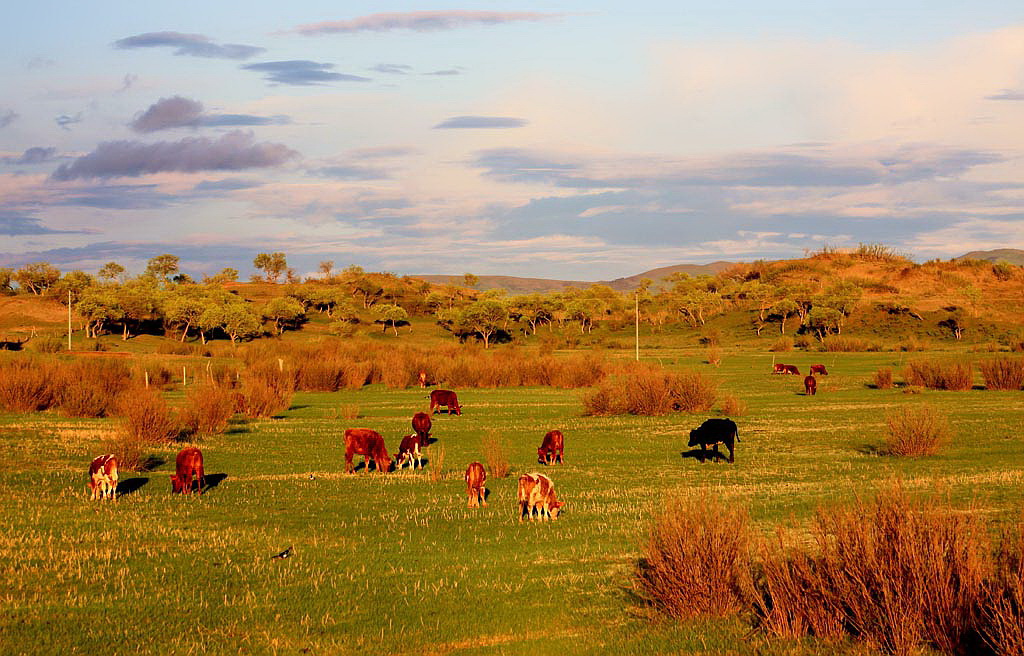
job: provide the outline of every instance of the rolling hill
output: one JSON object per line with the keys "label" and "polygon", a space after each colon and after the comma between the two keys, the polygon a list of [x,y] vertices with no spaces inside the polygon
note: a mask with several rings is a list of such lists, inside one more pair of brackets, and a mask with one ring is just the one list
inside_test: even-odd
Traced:
{"label": "rolling hill", "polygon": [[981,251],[971,251],[955,259],[960,260],[973,259],[994,262],[1003,261],[1013,265],[1024,266],[1024,250],[1010,248]]}

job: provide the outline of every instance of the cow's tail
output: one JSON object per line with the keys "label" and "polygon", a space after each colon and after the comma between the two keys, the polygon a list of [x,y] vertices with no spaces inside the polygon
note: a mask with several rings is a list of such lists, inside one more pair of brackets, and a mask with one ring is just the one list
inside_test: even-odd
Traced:
{"label": "cow's tail", "polygon": [[738,426],[735,432],[735,438],[737,442],[741,442]]}

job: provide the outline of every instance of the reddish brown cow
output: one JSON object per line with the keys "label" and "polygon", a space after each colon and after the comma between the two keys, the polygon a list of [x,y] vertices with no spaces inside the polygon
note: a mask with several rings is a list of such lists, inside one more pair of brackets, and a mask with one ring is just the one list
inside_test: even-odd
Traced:
{"label": "reddish brown cow", "polygon": [[557,519],[561,509],[565,504],[556,499],[553,483],[547,476],[537,473],[523,474],[519,479],[518,492],[517,496],[520,508],[520,522],[527,513],[532,521],[535,508],[542,519]]}
{"label": "reddish brown cow", "polygon": [[420,438],[414,434],[403,436],[396,459],[396,465],[398,469],[403,469],[407,461],[415,468],[422,468],[420,445]]}
{"label": "reddish brown cow", "polygon": [[551,430],[544,437],[541,445],[538,449],[538,462],[550,465],[557,461],[559,463],[563,463],[564,437],[561,431],[557,430]]}
{"label": "reddish brown cow", "polygon": [[798,368],[794,365],[784,365],[784,374],[800,375]]}
{"label": "reddish brown cow", "polygon": [[192,492],[193,475],[197,475],[198,490],[200,494],[205,483],[204,476],[204,469],[202,452],[198,448],[188,447],[181,450],[176,458],[176,474],[170,476],[172,487],[172,493],[179,493],[188,494]]}
{"label": "reddish brown cow", "polygon": [[785,369],[787,365],[779,363],[774,363],[773,366],[773,374],[781,374],[786,373]]}
{"label": "reddish brown cow", "polygon": [[813,376],[809,375],[804,378],[805,394],[808,395],[816,395],[816,380]]}
{"label": "reddish brown cow", "polygon": [[386,449],[383,437],[375,431],[368,429],[347,429],[345,433],[346,457],[346,472],[354,474],[353,455],[363,455],[364,466],[368,469],[368,460],[372,459],[375,463],[378,472],[388,472],[392,462]]}
{"label": "reddish brown cow", "polygon": [[91,490],[91,500],[108,498],[112,500],[116,500],[116,491],[118,479],[118,462],[116,457],[110,453],[96,457],[90,464],[88,488]]}
{"label": "reddish brown cow", "polygon": [[425,447],[429,445],[430,431],[432,427],[432,421],[429,414],[422,412],[417,412],[412,419],[412,427],[420,441],[420,445]]}
{"label": "reddish brown cow", "polygon": [[828,375],[828,372],[824,364],[817,364],[815,365],[811,365],[810,370],[810,374]]}
{"label": "reddish brown cow", "polygon": [[467,486],[468,502],[468,507],[479,507],[480,505],[487,506],[485,482],[486,480],[486,472],[484,466],[478,462],[472,462],[468,467],[465,474],[465,478]]}
{"label": "reddish brown cow", "polygon": [[456,392],[449,390],[442,390],[438,389],[431,392],[430,397],[430,407],[431,415],[438,412],[441,405],[446,407],[450,415],[454,409],[455,415],[461,415],[461,411]]}

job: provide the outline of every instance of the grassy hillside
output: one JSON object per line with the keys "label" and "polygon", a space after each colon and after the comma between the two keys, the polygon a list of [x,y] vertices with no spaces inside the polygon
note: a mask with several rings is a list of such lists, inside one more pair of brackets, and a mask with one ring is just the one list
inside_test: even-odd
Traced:
{"label": "grassy hillside", "polygon": [[972,251],[961,256],[956,259],[971,259],[992,262],[1005,262],[1019,266],[1024,265],[1024,250],[1008,248],[1006,249],[997,249],[985,251]]}

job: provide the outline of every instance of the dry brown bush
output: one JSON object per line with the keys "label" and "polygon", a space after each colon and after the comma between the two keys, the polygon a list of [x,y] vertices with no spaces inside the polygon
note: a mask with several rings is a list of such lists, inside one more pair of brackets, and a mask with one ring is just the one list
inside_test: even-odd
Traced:
{"label": "dry brown bush", "polygon": [[491,429],[482,437],[482,450],[487,466],[487,470],[494,478],[507,478],[512,468],[509,459],[509,451],[508,440],[502,437],[498,431]]}
{"label": "dry brown bush", "polygon": [[135,387],[120,396],[116,413],[122,418],[120,429],[127,443],[154,444],[167,442],[178,437],[180,433],[180,427],[172,411],[158,392],[139,387]]}
{"label": "dry brown bush", "polygon": [[747,411],[747,403],[730,394],[722,394],[720,402],[720,409],[722,414],[728,417],[737,417],[744,416]]}
{"label": "dry brown bush", "polygon": [[773,352],[787,352],[793,350],[793,339],[787,336],[778,338],[771,346],[769,350]]}
{"label": "dry brown bush", "polygon": [[[675,618],[690,618],[698,616],[723,616],[738,612],[747,606],[750,586],[752,536],[746,511],[735,506],[714,503],[702,492],[694,497],[671,497],[653,520],[636,571],[637,587],[642,596],[661,611]],[[715,512],[708,512],[708,507],[715,507]]]}
{"label": "dry brown bush", "polygon": [[881,346],[877,343],[863,338],[852,337],[839,335],[834,335],[825,339],[822,343],[822,350],[828,352],[858,352],[877,351],[881,350]]}
{"label": "dry brown bush", "polygon": [[927,405],[901,407],[887,416],[886,452],[892,455],[903,456],[915,456],[936,455],[950,440],[950,430],[948,422],[945,417],[931,406]]}
{"label": "dry brown bush", "polygon": [[242,376],[242,413],[251,418],[268,418],[279,414],[289,408],[295,391],[295,375],[282,361],[276,358],[272,361],[264,361],[251,363]]}
{"label": "dry brown bush", "polygon": [[891,368],[885,367],[886,368],[881,368],[876,371],[873,377],[874,385],[879,389],[890,389],[894,386],[893,372]]}
{"label": "dry brown bush", "polygon": [[230,420],[235,414],[235,399],[234,392],[229,388],[210,383],[202,383],[191,387],[186,393],[184,405],[181,409],[181,418],[184,430],[188,435],[210,435],[223,433],[227,428]]}
{"label": "dry brown bush", "polygon": [[1024,360],[1018,358],[1002,357],[989,360],[983,360],[979,362],[979,368],[985,381],[986,388],[996,390],[1020,390],[1024,384]]}
{"label": "dry brown bush", "polygon": [[722,350],[717,346],[710,346],[706,351],[706,359],[707,363],[713,366],[720,366],[722,358]]}
{"label": "dry brown bush", "polygon": [[123,362],[115,360],[86,358],[69,362],[61,366],[60,386],[56,404],[60,412],[65,416],[90,418],[111,416],[116,410],[120,395],[135,384],[130,375],[130,370]]}
{"label": "dry brown bush", "polygon": [[989,585],[982,611],[981,634],[996,654],[1024,655],[1024,517],[1018,517],[1016,526],[1003,535],[995,561],[997,565],[996,572]]}
{"label": "dry brown bush", "polygon": [[624,414],[659,416],[675,411],[694,413],[708,411],[713,407],[717,397],[717,384],[712,378],[695,371],[670,372],[653,365],[634,365],[621,374],[607,379],[582,397],[586,414],[598,416]]}
{"label": "dry brown bush", "polygon": [[429,477],[432,482],[438,482],[444,479],[444,466],[446,451],[443,445],[431,450],[432,457],[430,459]]}
{"label": "dry brown bush", "polygon": [[7,410],[17,412],[33,412],[47,409],[53,405],[57,400],[60,377],[58,367],[55,362],[40,358],[30,358],[19,356],[0,362],[0,406]]}
{"label": "dry brown bush", "polygon": [[904,378],[910,385],[918,385],[929,389],[952,390],[970,390],[973,385],[973,374],[971,362],[950,362],[933,359],[926,359],[908,362],[905,369]]}

